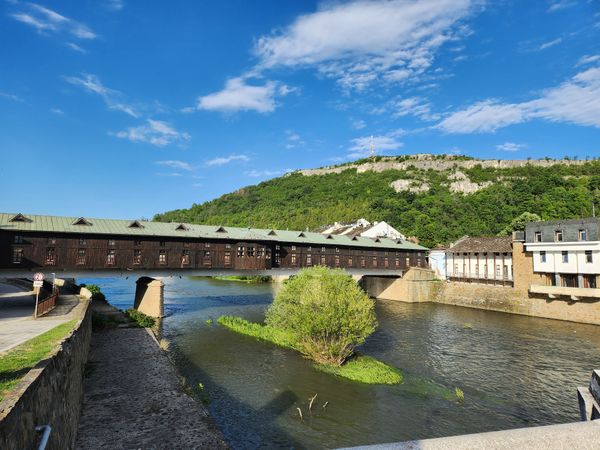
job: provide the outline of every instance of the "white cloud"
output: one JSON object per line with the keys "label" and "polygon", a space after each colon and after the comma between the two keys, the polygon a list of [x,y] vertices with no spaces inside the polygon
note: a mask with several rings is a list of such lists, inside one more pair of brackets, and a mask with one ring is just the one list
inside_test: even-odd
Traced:
{"label": "white cloud", "polygon": [[83,48],[76,44],[71,42],[67,42],[65,45],[75,51],[83,54],[87,54],[89,52]]}
{"label": "white cloud", "polygon": [[184,176],[180,173],[175,172],[172,172],[168,173],[157,173],[156,175],[164,177],[180,177]]}
{"label": "white cloud", "polygon": [[462,110],[452,113],[437,124],[436,128],[452,133],[492,132],[503,127],[535,119],[542,119],[554,122],[565,122],[585,126],[600,127],[600,67],[595,67],[583,71],[556,87],[543,91],[539,97],[529,101],[518,103],[504,103],[491,99],[479,102]]}
{"label": "white cloud", "polygon": [[370,156],[372,146],[375,154],[380,154],[388,150],[396,150],[402,147],[404,145],[397,140],[396,136],[388,134],[389,135],[371,136],[366,136],[350,140],[352,145],[349,149],[348,158],[362,158]]}
{"label": "white cloud", "polygon": [[279,176],[285,173],[285,171],[281,170],[249,170],[251,171],[246,171],[245,174],[250,177],[256,178],[271,177]]}
{"label": "white cloud", "polygon": [[506,142],[502,144],[496,145],[496,149],[502,151],[510,152],[514,152],[527,146],[525,145],[512,142]]}
{"label": "white cloud", "polygon": [[107,0],[105,3],[105,7],[110,11],[119,11],[123,9],[124,8],[124,4],[123,0]]}
{"label": "white cloud", "polygon": [[14,19],[30,26],[40,33],[49,34],[67,34],[78,39],[87,40],[91,40],[95,39],[99,36],[86,25],[62,15],[50,9],[35,3],[15,3],[19,8],[19,10],[9,15]]}
{"label": "white cloud", "polygon": [[235,154],[225,157],[218,157],[211,160],[205,162],[205,166],[209,167],[216,166],[222,166],[230,163],[236,161],[248,161],[251,159],[247,156],[242,154]]}
{"label": "white cloud", "polygon": [[240,77],[228,79],[223,90],[204,96],[198,98],[197,109],[230,113],[241,111],[255,111],[261,113],[268,113],[274,111],[276,107],[276,103],[275,99],[277,95],[285,95],[293,91],[288,87],[280,84],[274,81],[267,81],[263,86],[246,84],[246,78]]}
{"label": "white cloud", "polygon": [[562,38],[557,38],[553,40],[548,42],[543,43],[539,46],[539,50],[544,50],[548,48],[552,47],[561,43],[562,42]]}
{"label": "white cloud", "polygon": [[0,92],[0,98],[4,98],[12,101],[19,102],[23,102],[23,99],[21,98],[16,95],[3,92]]}
{"label": "white cloud", "polygon": [[73,76],[63,78],[69,83],[81,87],[87,91],[98,95],[102,97],[109,109],[118,110],[123,112],[133,117],[138,118],[139,114],[132,106],[118,100],[122,97],[121,92],[104,86],[96,75],[83,73],[80,77]]}
{"label": "white cloud", "polygon": [[352,122],[352,125],[354,129],[359,130],[364,128],[367,126],[365,121],[361,119],[360,120],[356,120]]}
{"label": "white cloud", "polygon": [[64,115],[64,111],[58,108],[53,108],[49,110],[51,111],[51,112],[58,115]]}
{"label": "white cloud", "polygon": [[580,58],[576,66],[579,66],[591,64],[600,61],[600,55],[584,55],[584,56]]}
{"label": "white cloud", "polygon": [[409,97],[411,98],[402,99],[394,102],[392,109],[394,111],[393,116],[399,117],[409,115],[413,115],[425,121],[432,121],[439,120],[440,116],[431,112],[431,106],[429,102],[419,97]]}
{"label": "white cloud", "polygon": [[333,2],[327,3],[316,12],[300,16],[290,25],[284,29],[258,39],[254,51],[260,60],[259,69],[272,68],[279,66],[298,67],[315,67],[321,73],[336,80],[346,88],[363,89],[376,80],[398,82],[411,79],[423,73],[432,65],[436,51],[440,46],[465,34],[467,30],[460,22],[471,14],[479,0],[422,0],[416,1],[396,0],[356,1],[348,3]]}
{"label": "white cloud", "polygon": [[187,141],[191,138],[188,133],[176,131],[171,125],[166,122],[152,119],[147,119],[146,124],[135,127],[130,127],[123,131],[113,134],[117,137],[129,140],[133,142],[139,142],[146,143],[160,147],[168,145],[174,142],[182,142]]}
{"label": "white cloud", "polygon": [[569,8],[576,5],[577,3],[576,1],[570,0],[556,0],[551,2],[550,6],[548,8],[548,12],[554,12]]}
{"label": "white cloud", "polygon": [[156,161],[155,164],[172,168],[172,169],[176,169],[188,171],[192,171],[193,167],[188,163],[183,161],[175,160],[165,160],[161,161]]}
{"label": "white cloud", "polygon": [[303,146],[305,143],[301,138],[301,136],[297,133],[287,129],[286,134],[286,142],[285,146],[287,149],[291,149],[295,148],[299,146]]}

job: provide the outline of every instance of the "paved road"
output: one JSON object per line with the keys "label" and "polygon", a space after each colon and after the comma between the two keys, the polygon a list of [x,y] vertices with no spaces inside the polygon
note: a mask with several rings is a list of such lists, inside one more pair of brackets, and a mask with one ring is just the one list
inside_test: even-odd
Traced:
{"label": "paved road", "polygon": [[8,284],[0,283],[0,354],[30,339],[51,329],[60,324],[70,320],[69,314],[50,314],[44,318],[33,319],[33,314],[35,307],[35,296],[32,291],[27,291],[26,289]]}

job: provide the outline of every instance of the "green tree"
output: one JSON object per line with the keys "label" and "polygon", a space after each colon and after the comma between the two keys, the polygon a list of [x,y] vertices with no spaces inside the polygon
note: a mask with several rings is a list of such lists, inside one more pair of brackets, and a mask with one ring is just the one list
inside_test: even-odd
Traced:
{"label": "green tree", "polygon": [[510,224],[503,229],[498,235],[503,236],[510,235],[514,231],[520,231],[524,230],[527,223],[541,221],[541,217],[536,214],[528,212],[524,212],[517,217],[512,220]]}
{"label": "green tree", "polygon": [[374,311],[374,303],[349,275],[343,271],[317,266],[301,271],[284,285],[276,297],[266,316],[266,322],[269,326],[289,332],[293,335],[301,352],[310,358],[320,363],[339,366],[353,354],[355,348],[362,343],[378,327]]}

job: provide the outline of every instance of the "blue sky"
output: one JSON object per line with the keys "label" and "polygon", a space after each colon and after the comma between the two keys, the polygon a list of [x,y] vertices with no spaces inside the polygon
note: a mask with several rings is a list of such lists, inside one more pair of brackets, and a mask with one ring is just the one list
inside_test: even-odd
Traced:
{"label": "blue sky", "polygon": [[271,1],[176,2],[117,0],[48,1],[37,3],[7,0],[0,4],[0,186],[2,211],[122,218],[150,217],[157,212],[190,206],[295,169],[322,166],[359,158],[367,154],[371,135],[378,154],[459,153],[483,158],[600,157],[600,2],[593,0],[406,0],[349,2]]}

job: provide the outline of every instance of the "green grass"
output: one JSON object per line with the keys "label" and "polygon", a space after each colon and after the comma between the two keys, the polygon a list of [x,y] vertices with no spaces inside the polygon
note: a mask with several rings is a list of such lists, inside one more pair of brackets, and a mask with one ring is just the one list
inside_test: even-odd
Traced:
{"label": "green grass", "polygon": [[155,325],[156,321],[155,319],[142,313],[137,310],[131,308],[125,311],[125,312],[129,318],[136,322],[138,326],[145,328],[149,328]]}
{"label": "green grass", "polygon": [[[334,366],[314,363],[314,367],[318,370],[348,379],[352,381],[369,384],[386,384],[390,385],[402,383],[403,376],[400,370],[368,356],[355,356],[340,366]],[[232,316],[221,316],[216,322],[238,333],[253,337],[257,339],[269,342],[282,347],[298,350],[293,334],[269,326],[251,322],[241,318]]]}
{"label": "green grass", "polygon": [[50,353],[75,326],[76,320],[72,320],[56,327],[12,349],[2,356],[0,356],[0,402],[4,397],[4,395],[16,385],[23,376]]}

